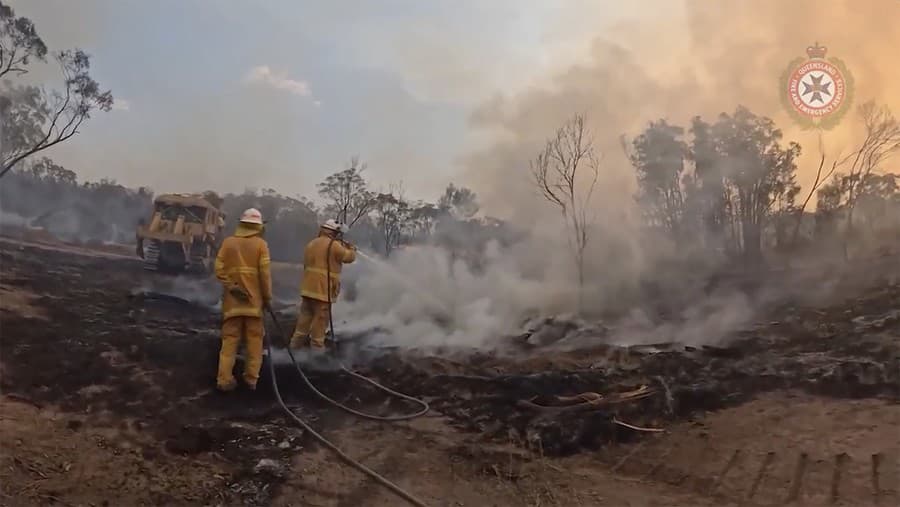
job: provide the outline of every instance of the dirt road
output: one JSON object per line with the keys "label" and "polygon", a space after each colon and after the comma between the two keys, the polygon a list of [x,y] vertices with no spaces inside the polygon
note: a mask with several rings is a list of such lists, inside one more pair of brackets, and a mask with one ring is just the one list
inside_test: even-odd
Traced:
{"label": "dirt road", "polygon": [[[900,416],[900,328],[900,286],[882,285],[833,307],[787,309],[727,348],[692,349],[673,345],[627,349],[605,346],[565,353],[531,349],[513,357],[481,352],[473,355],[379,354],[357,368],[389,385],[426,397],[435,409],[428,416],[406,423],[382,424],[356,419],[322,404],[301,387],[288,367],[278,371],[288,402],[343,449],[433,505],[561,506],[576,505],[772,505],[801,501],[807,504],[890,505],[897,504]],[[0,503],[7,505],[258,505],[399,506],[399,501],[338,461],[285,418],[267,391],[221,396],[212,389],[218,342],[214,287],[151,278],[134,259],[80,254],[63,248],[0,241],[0,389]],[[314,382],[335,398],[365,410],[386,413],[408,410],[342,374],[315,375]],[[606,402],[643,386],[648,396],[615,404],[572,405],[561,397],[598,392]],[[295,289],[296,279],[278,282],[286,295]],[[667,431],[657,434],[620,425]]]}

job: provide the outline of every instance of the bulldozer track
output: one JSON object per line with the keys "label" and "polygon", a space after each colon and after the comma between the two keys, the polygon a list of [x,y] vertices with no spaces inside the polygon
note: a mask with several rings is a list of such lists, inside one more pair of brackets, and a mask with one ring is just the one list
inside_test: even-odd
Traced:
{"label": "bulldozer track", "polygon": [[187,272],[198,275],[205,275],[211,273],[211,268],[210,264],[214,259],[214,255],[210,256],[212,253],[208,248],[206,255],[200,254],[200,255],[192,253],[190,257],[190,263],[186,269]]}
{"label": "bulldozer track", "polygon": [[710,456],[710,464],[716,464],[713,471],[704,473],[699,470],[679,470],[671,465],[667,458],[669,453],[650,450],[637,444],[625,456],[610,462],[611,472],[633,477],[640,481],[664,483],[727,502],[745,506],[768,505],[900,505],[900,447],[885,450],[866,456],[841,452],[832,456],[816,455],[803,451],[789,453],[774,451],[750,454],[739,448],[719,456]]}
{"label": "bulldozer track", "polygon": [[[146,271],[157,272],[164,271],[160,265],[161,246],[159,240],[149,240],[144,247],[143,269]],[[209,261],[202,255],[192,255],[189,262],[182,271],[186,273],[194,275],[205,275],[210,273]],[[173,268],[175,272],[180,271]]]}
{"label": "bulldozer track", "polygon": [[144,248],[144,252],[143,269],[149,271],[158,271],[158,264],[160,252],[160,247],[159,242],[155,240],[150,240]]}

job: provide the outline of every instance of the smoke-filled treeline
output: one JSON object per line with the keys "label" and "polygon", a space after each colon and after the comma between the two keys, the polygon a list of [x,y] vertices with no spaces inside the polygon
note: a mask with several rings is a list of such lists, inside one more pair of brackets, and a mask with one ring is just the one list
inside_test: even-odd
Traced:
{"label": "smoke-filled treeline", "polygon": [[0,184],[0,207],[3,213],[3,225],[17,222],[34,227],[40,227],[65,240],[72,241],[97,241],[127,243],[134,242],[136,223],[151,212],[152,191],[146,188],[130,189],[109,180],[79,183],[75,172],[65,168],[44,157],[38,160],[25,163],[5,176]]}
{"label": "smoke-filled treeline", "polygon": [[[668,238],[677,246],[720,253],[723,258],[742,258],[752,263],[761,262],[764,249],[787,249],[807,242],[836,243],[887,234],[897,228],[900,215],[900,176],[886,169],[900,139],[900,126],[890,111],[865,103],[857,112],[870,135],[859,149],[825,167],[813,188],[802,190],[796,181],[797,159],[802,149],[798,143],[786,141],[773,121],[740,107],[711,121],[697,116],[687,128],[663,120],[653,121],[632,140],[621,139],[638,183],[636,203],[648,232]],[[308,198],[284,196],[272,188],[219,196],[212,192],[206,194],[225,211],[231,227],[245,208],[257,207],[267,219],[267,237],[276,260],[297,261],[306,242],[315,235],[320,221],[331,217],[352,225],[350,239],[369,250],[389,257],[399,247],[426,243],[441,246],[473,264],[491,237],[508,244],[516,237],[509,225],[499,220],[479,216],[478,197],[469,189],[451,184],[435,202],[407,199],[401,184],[374,191],[364,177],[365,165],[354,158],[346,169],[334,173],[319,184],[319,205]],[[23,163],[0,184],[0,206],[5,214],[16,216],[63,238],[131,243],[138,221],[149,219],[153,194],[149,188],[130,189],[109,180],[78,183],[76,173],[45,157]],[[801,227],[813,217],[813,227]]]}
{"label": "smoke-filled treeline", "polygon": [[[400,184],[376,190],[366,181],[363,165],[355,162],[321,182],[317,202],[300,197],[287,197],[272,189],[206,196],[222,205],[232,229],[243,208],[259,207],[267,221],[267,237],[274,259],[296,263],[322,220],[336,218],[353,224],[349,238],[362,248],[395,260],[392,266],[347,273],[349,305],[345,309],[351,331],[381,330],[383,339],[398,344],[481,346],[518,328],[527,318],[572,313],[620,322],[617,341],[671,340],[700,343],[722,338],[751,319],[759,303],[737,288],[715,288],[723,264],[733,273],[735,259],[756,267],[779,249],[815,241],[816,256],[820,244],[860,245],[862,236],[886,241],[898,236],[900,200],[898,177],[891,168],[900,145],[884,144],[884,134],[897,131],[897,121],[887,110],[864,104],[858,111],[864,130],[876,133],[883,141],[862,144],[848,155],[825,164],[817,185],[801,189],[794,178],[801,145],[785,139],[773,121],[741,107],[712,119],[695,117],[688,128],[659,119],[622,143],[630,160],[638,190],[631,201],[641,214],[640,225],[594,221],[592,211],[603,203],[585,201],[581,180],[568,172],[573,161],[557,152],[552,135],[548,150],[535,145],[533,155],[552,153],[546,168],[562,169],[563,180],[546,180],[556,194],[570,190],[574,198],[562,201],[563,214],[580,213],[581,230],[567,248],[564,231],[576,222],[561,219],[555,229],[516,229],[522,221],[506,222],[481,216],[477,195],[468,188],[451,185],[433,202],[408,199]],[[12,213],[53,231],[68,230],[73,238],[130,241],[138,221],[149,217],[153,194],[147,189],[128,189],[112,182],[78,183],[75,173],[44,158],[16,169],[0,182],[0,203],[5,217]],[[585,246],[585,272],[575,274],[579,235]],[[540,206],[541,191],[535,187],[534,206]]]}
{"label": "smoke-filled treeline", "polygon": [[797,161],[802,149],[798,143],[783,141],[782,134],[771,119],[758,116],[741,106],[732,114],[722,114],[713,122],[696,116],[688,128],[670,124],[665,119],[653,122],[636,138],[623,144],[636,173],[639,188],[637,202],[647,225],[683,247],[692,245],[756,263],[761,261],[764,248],[789,249],[803,243],[857,242],[887,232],[900,233],[900,174],[889,172],[889,157],[900,150],[900,124],[889,110],[867,103],[857,110],[866,134],[863,143],[848,155],[832,162],[830,170],[823,173],[824,159],[816,183],[807,191],[810,198],[816,193],[817,203],[813,229],[800,233],[809,205],[796,181]]}
{"label": "smoke-filled treeline", "polygon": [[[338,189],[348,178],[354,182],[351,211],[354,221],[349,238],[363,248],[387,256],[406,245],[429,243],[446,248],[456,256],[473,261],[489,239],[511,240],[514,236],[509,226],[499,220],[476,216],[478,209],[477,197],[471,190],[452,185],[434,202],[407,200],[398,184],[385,191],[372,191],[358,168],[351,167],[326,178],[319,187],[323,204],[319,205],[306,198],[285,196],[272,189],[249,189],[239,194],[230,193],[220,196],[210,190],[203,194],[226,213],[228,227],[233,229],[242,211],[251,207],[259,208],[267,222],[266,235],[274,260],[296,262],[301,259],[304,245],[317,234],[319,222],[328,218],[345,219],[344,209],[336,199],[340,193]],[[111,180],[80,183],[75,172],[44,157],[35,161],[27,161],[4,177],[0,186],[0,206],[7,226],[13,223],[42,228],[67,241],[99,241],[131,244],[134,240],[136,225],[150,218],[154,193],[148,188],[129,189]]]}
{"label": "smoke-filled treeline", "polygon": [[[695,116],[686,128],[664,120],[653,121],[631,139],[621,138],[638,191],[621,198],[621,186],[609,185],[610,164],[597,149],[603,141],[582,113],[545,128],[546,143],[530,145],[531,164],[509,168],[508,175],[530,184],[532,208],[555,211],[558,218],[537,224],[505,248],[487,243],[477,254],[480,265],[462,262],[438,248],[399,252],[391,270],[371,271],[357,281],[358,296],[344,312],[353,331],[377,333],[384,342],[404,346],[490,346],[497,337],[520,331],[537,317],[573,315],[613,323],[605,339],[625,343],[671,341],[708,344],[722,340],[754,318],[758,310],[787,298],[800,297],[809,289],[784,286],[785,275],[766,277],[762,264],[794,258],[801,264],[840,261],[840,250],[822,251],[822,245],[853,245],[856,258],[873,255],[872,245],[900,245],[900,196],[893,171],[900,146],[894,139],[900,125],[889,110],[865,102],[854,114],[862,141],[842,157],[824,162],[814,185],[802,188],[796,181],[797,159],[804,148],[786,138],[773,120],[740,106],[714,117]],[[582,340],[596,340],[603,333],[586,325]],[[469,236],[460,233],[456,240],[466,244]]]}

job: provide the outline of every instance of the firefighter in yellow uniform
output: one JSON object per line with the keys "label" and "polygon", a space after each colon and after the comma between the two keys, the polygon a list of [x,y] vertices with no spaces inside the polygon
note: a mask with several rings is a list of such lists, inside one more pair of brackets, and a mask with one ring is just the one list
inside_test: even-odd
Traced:
{"label": "firefighter in yellow uniform", "polygon": [[307,339],[312,350],[318,352],[325,351],[325,337],[330,318],[331,305],[338,297],[340,290],[340,277],[342,265],[354,262],[356,255],[356,248],[343,240],[344,226],[333,220],[329,220],[320,226],[319,235],[306,246],[304,254],[304,268],[301,286],[301,301],[297,323],[289,347],[296,349],[306,345]]}
{"label": "firefighter in yellow uniform", "polygon": [[243,213],[234,235],[225,239],[218,252],[215,264],[216,277],[223,285],[222,312],[223,316],[222,341],[218,365],[217,388],[222,391],[231,391],[238,387],[233,372],[238,347],[242,337],[246,340],[247,359],[244,366],[243,379],[250,389],[255,389],[262,364],[264,327],[263,322],[263,309],[270,304],[272,297],[272,286],[270,268],[270,256],[268,246],[262,235],[264,227],[261,214],[257,209],[251,208]]}

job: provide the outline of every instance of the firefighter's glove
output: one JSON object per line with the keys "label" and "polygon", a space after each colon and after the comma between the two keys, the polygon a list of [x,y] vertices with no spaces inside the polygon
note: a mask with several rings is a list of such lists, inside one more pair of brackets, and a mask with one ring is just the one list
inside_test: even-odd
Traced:
{"label": "firefighter's glove", "polygon": [[233,285],[228,289],[230,294],[237,299],[244,302],[250,302],[250,296],[248,292],[242,287],[238,285]]}

